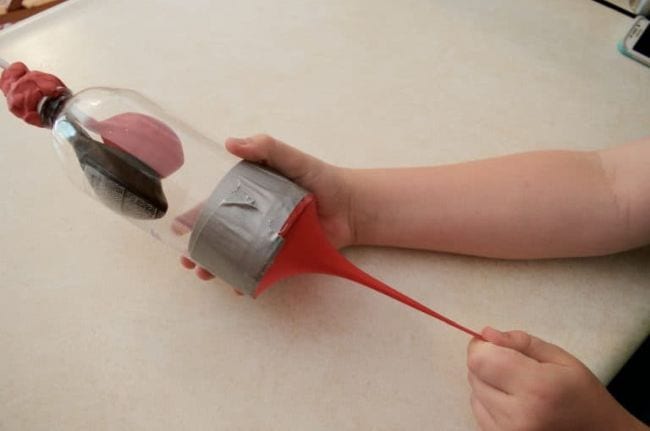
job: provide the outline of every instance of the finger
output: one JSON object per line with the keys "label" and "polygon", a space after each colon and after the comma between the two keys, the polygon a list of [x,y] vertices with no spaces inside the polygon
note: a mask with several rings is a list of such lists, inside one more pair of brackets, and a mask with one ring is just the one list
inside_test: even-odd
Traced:
{"label": "finger", "polygon": [[481,431],[496,431],[499,429],[496,422],[484,405],[481,402],[474,394],[472,394],[471,401],[471,406],[474,416]]}
{"label": "finger", "polygon": [[199,279],[206,281],[213,279],[215,277],[210,272],[203,268],[199,267],[198,267],[196,271],[196,274]]}
{"label": "finger", "polygon": [[468,381],[472,389],[473,393],[490,412],[492,417],[496,417],[506,412],[512,396],[488,384],[480,379],[470,371],[468,374]]}
{"label": "finger", "polygon": [[[196,273],[199,278],[203,280],[210,280],[214,278],[212,274],[204,268],[198,267]],[[192,269],[196,268],[196,264],[188,258],[182,255],[181,260],[182,266],[188,269]],[[243,295],[234,289],[233,289],[238,295]]]}
{"label": "finger", "polygon": [[205,202],[202,202],[194,207],[188,211],[176,217],[173,221],[171,227],[173,232],[178,235],[183,235],[191,231],[199,216],[204,206]]}
{"label": "finger", "polygon": [[577,359],[561,348],[553,344],[546,342],[523,331],[518,330],[505,332],[502,332],[490,327],[486,327],[482,332],[483,337],[488,341],[497,345],[515,350],[542,363],[552,363],[564,365],[574,365]]}
{"label": "finger", "polygon": [[317,175],[321,161],[267,135],[257,135],[244,139],[234,138],[228,138],[226,141],[226,148],[233,154],[244,159],[255,162],[262,162],[281,173],[292,180],[299,181],[303,180],[309,176]]}
{"label": "finger", "polygon": [[535,367],[539,366],[538,362],[513,349],[502,347],[492,343],[479,340],[475,338],[469,343],[467,357],[467,365],[470,371],[486,383],[508,394],[512,394],[516,393],[529,377],[534,374]]}
{"label": "finger", "polygon": [[183,267],[187,269],[194,269],[196,265],[195,263],[188,258],[184,256],[182,256],[180,260]]}

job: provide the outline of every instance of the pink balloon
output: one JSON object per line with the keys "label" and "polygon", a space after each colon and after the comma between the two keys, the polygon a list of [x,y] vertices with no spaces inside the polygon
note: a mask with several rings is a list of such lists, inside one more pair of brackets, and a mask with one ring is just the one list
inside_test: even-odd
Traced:
{"label": "pink balloon", "polygon": [[123,113],[95,123],[90,126],[100,134],[105,144],[122,150],[135,157],[153,169],[163,178],[169,176],[183,165],[184,159],[181,141],[174,131],[164,123],[148,115],[137,113]]}

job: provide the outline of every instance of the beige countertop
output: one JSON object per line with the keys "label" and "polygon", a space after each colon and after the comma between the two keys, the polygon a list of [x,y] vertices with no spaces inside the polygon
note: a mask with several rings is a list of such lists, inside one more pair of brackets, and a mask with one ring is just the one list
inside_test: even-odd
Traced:
{"label": "beige countertop", "polygon": [[[47,131],[26,127],[0,108],[0,179],[5,186],[0,216],[0,429],[61,430],[94,429],[345,430],[473,430],[465,365],[467,336],[394,302],[343,280],[307,275],[282,283],[256,300],[238,297],[220,282],[202,283],[179,267],[176,254],[77,191],[60,168]],[[388,0],[306,2],[302,0],[195,1],[186,3],[166,1],[72,1],[0,33],[0,56],[59,74],[72,89],[98,85],[136,88],[217,141],[226,136],[267,132],[333,163],[362,167],[440,164],[528,150],[559,148],[599,149],[646,135],[650,105],[650,70],[620,55],[615,46],[630,24],[630,19],[587,0],[541,2],[457,0],[395,2]],[[361,248],[345,252],[360,267],[438,310],[476,329],[488,324],[504,329],[522,328],[563,346],[584,361],[602,379],[607,381],[646,334],[650,325],[650,248],[609,257],[535,262],[511,262],[391,249]]]}

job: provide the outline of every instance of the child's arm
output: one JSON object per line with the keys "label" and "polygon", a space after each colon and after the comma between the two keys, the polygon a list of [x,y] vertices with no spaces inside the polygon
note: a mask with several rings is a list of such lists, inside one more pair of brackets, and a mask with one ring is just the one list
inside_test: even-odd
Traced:
{"label": "child's arm", "polygon": [[[267,164],[317,195],[321,222],[332,243],[338,247],[357,244],[397,246],[512,259],[600,255],[630,249],[650,243],[650,139],[597,152],[557,151],[533,152],[444,166],[415,168],[358,170],[332,166],[265,135],[260,135],[245,139],[229,139],[226,143],[227,149],[238,157]],[[209,274],[199,268],[199,277],[212,278]],[[185,259],[185,267],[194,268],[193,264]]]}
{"label": "child's arm", "polygon": [[[254,161],[266,163],[316,194],[322,223],[334,245],[373,244],[430,249],[506,258],[553,257],[606,254],[650,243],[650,140],[599,152],[577,152],[561,151],[528,153],[448,166],[383,170],[353,170],[334,167],[266,136],[258,136],[244,140],[230,139],[226,145],[233,154]],[[489,343],[474,339],[470,344],[468,354],[469,379],[472,390],[472,409],[482,429],[570,429],[643,430],[647,428],[618,405],[597,380],[579,361],[557,347],[520,332],[501,333],[487,329],[482,334]]]}
{"label": "child's arm", "polygon": [[598,152],[552,151],[525,153],[490,159],[436,167],[347,171],[348,183],[352,189],[351,208],[355,237],[353,243],[427,249],[501,258],[538,258],[601,255],[633,248],[650,243],[650,140]]}

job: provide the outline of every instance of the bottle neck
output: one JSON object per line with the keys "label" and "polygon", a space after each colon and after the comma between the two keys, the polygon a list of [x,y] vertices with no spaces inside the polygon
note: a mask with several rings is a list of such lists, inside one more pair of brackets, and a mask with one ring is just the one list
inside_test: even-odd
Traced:
{"label": "bottle neck", "polygon": [[53,126],[56,119],[67,101],[73,94],[66,88],[63,93],[55,97],[46,97],[39,105],[38,111],[42,121],[43,126],[49,128]]}

